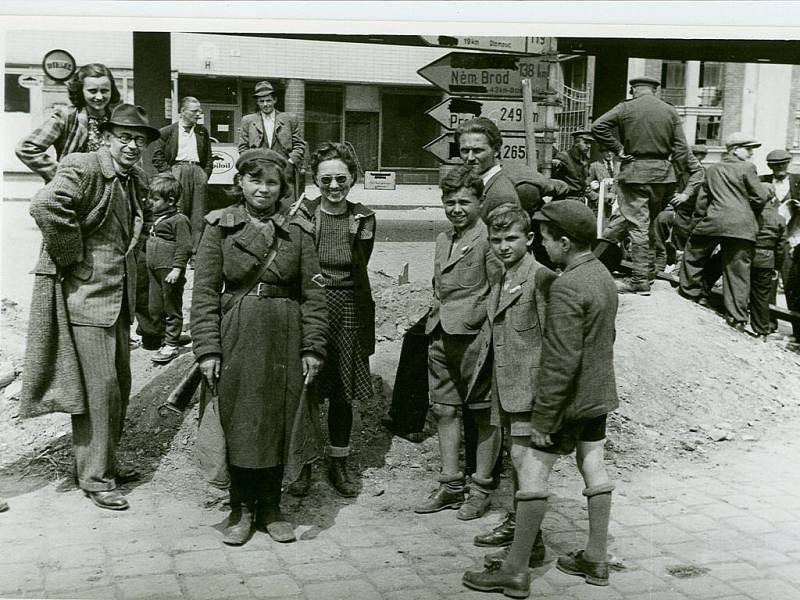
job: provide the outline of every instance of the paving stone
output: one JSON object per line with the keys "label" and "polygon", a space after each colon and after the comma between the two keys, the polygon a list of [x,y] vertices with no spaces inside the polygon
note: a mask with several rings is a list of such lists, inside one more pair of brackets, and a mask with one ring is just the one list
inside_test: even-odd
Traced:
{"label": "paving stone", "polygon": [[103,587],[111,585],[111,578],[109,573],[102,568],[92,567],[94,568],[72,568],[48,570],[45,576],[45,589],[49,592],[58,592],[88,590],[95,587]]}
{"label": "paving stone", "polygon": [[614,510],[617,508],[612,505],[611,519],[613,523],[619,523],[626,526],[630,526],[634,527],[644,525],[655,524],[659,519],[654,514],[642,507],[631,506],[627,507],[623,510]]}
{"label": "paving stone", "polygon": [[251,577],[246,580],[247,585],[256,597],[261,598],[285,598],[294,595],[300,594],[302,591],[298,583],[290,576],[286,574],[275,574],[265,576]]}
{"label": "paving stone", "polygon": [[423,560],[415,561],[415,569],[417,573],[435,575],[439,573],[455,570],[465,570],[475,568],[482,562],[483,554],[495,551],[491,548],[480,548],[483,552],[478,561],[470,556],[453,556],[427,557]]}
{"label": "paving stone", "polygon": [[672,523],[689,533],[713,530],[721,527],[720,523],[707,515],[692,513],[690,514],[681,514],[680,517],[671,519]]}
{"label": "paving stone", "polygon": [[227,548],[223,551],[227,556],[229,562],[238,573],[245,575],[267,574],[278,572],[282,572],[286,570],[282,563],[272,551],[262,549],[257,551],[241,552],[235,552],[241,548],[234,547],[230,547],[232,551],[228,551]]}
{"label": "paving stone", "polygon": [[63,598],[73,600],[79,596],[81,600],[110,600],[121,597],[117,588],[112,585],[98,586],[88,589],[82,589],[78,591],[73,590],[71,591],[67,590],[52,592],[47,591],[47,598]]}
{"label": "paving stone", "polygon": [[410,587],[412,588],[424,585],[424,581],[419,577],[413,569],[405,567],[396,567],[392,568],[373,570],[367,574],[368,579],[382,592],[397,590]]}
{"label": "paving stone", "polygon": [[55,551],[50,553],[47,561],[51,568],[71,569],[78,568],[100,568],[104,567],[107,559],[106,554],[103,550],[93,545],[77,545],[73,546],[64,546]]}
{"label": "paving stone", "polygon": [[203,550],[192,552],[185,552],[173,555],[174,572],[178,575],[205,574],[211,572],[230,572],[230,566],[227,560],[226,553],[221,549],[215,549],[211,550]]}
{"label": "paving stone", "polygon": [[116,582],[125,600],[138,600],[162,598],[180,598],[181,592],[179,581],[175,574],[170,573],[166,574],[140,577],[127,579]]}
{"label": "paving stone", "polygon": [[619,592],[624,595],[629,594],[650,592],[656,590],[661,590],[668,587],[665,580],[646,570],[642,569],[633,570],[629,569],[628,570],[610,573],[610,585]]}
{"label": "paving stone", "polygon": [[715,563],[723,563],[735,560],[735,557],[732,553],[719,549],[725,546],[709,543],[687,542],[686,543],[670,545],[664,545],[660,547],[661,550],[668,553],[674,557],[673,564],[678,564],[695,563],[701,565],[707,565]]}
{"label": "paving stone", "polygon": [[800,584],[800,564],[794,562],[781,566],[776,566],[768,568],[769,572],[792,583]]}
{"label": "paving stone", "polygon": [[113,558],[110,563],[111,573],[115,578],[122,577],[132,577],[155,574],[167,573],[172,570],[172,562],[171,558],[168,554],[161,552],[155,552],[141,555],[132,555]]}
{"label": "paving stone", "polygon": [[139,536],[133,539],[117,540],[111,543],[104,543],[105,550],[108,554],[114,556],[160,552],[166,551],[168,549],[159,537],[147,537]]}
{"label": "paving stone", "polygon": [[14,596],[21,593],[25,593],[44,589],[44,574],[42,569],[35,564],[23,563],[11,563],[0,566],[0,596]]}
{"label": "paving stone", "polygon": [[749,515],[725,519],[725,522],[737,530],[751,535],[766,534],[775,531],[775,527],[768,521],[764,519]]}
{"label": "paving stone", "polygon": [[251,593],[246,584],[248,580],[240,576],[227,574],[217,574],[208,576],[189,576],[181,578],[182,587],[184,588],[186,597],[192,600],[217,600],[221,599],[249,597]]}
{"label": "paving stone", "polygon": [[441,573],[433,575],[422,575],[421,577],[430,588],[445,596],[453,595],[460,592],[464,587],[462,583],[463,570],[458,570],[445,573]]}
{"label": "paving stone", "polygon": [[408,589],[387,592],[382,595],[383,600],[438,600],[443,597],[435,591],[427,587],[422,588]]}
{"label": "paving stone", "polygon": [[673,587],[682,592],[691,598],[700,598],[704,599],[717,598],[728,598],[736,593],[736,590],[729,585],[715,578],[706,575],[697,577],[682,579],[675,578]]}
{"label": "paving stone", "polygon": [[380,592],[370,583],[363,579],[353,579],[348,581],[340,581],[309,584],[305,586],[304,591],[307,598],[312,599],[339,600],[379,600],[381,597]]}
{"label": "paving stone", "polygon": [[693,507],[692,512],[701,513],[711,517],[721,519],[739,516],[747,513],[742,509],[723,501],[710,505],[708,505]]}
{"label": "paving stone", "polygon": [[748,580],[734,582],[733,585],[754,600],[797,600],[800,596],[800,585],[796,586],[790,584],[784,581],[765,578]]}
{"label": "paving stone", "polygon": [[[671,522],[666,522],[653,525],[636,528],[636,531],[640,536],[654,544],[671,544],[689,541],[693,539],[691,535]],[[671,517],[672,520],[679,520],[675,517]]]}
{"label": "paving stone", "polygon": [[[651,503],[649,502],[645,505],[655,516],[662,517],[673,516],[687,512],[687,507],[682,503],[675,501],[656,501]],[[612,517],[614,512],[612,503]],[[703,510],[703,508],[701,507],[696,510]],[[737,508],[737,515],[739,512]]]}
{"label": "paving stone", "polygon": [[337,543],[343,547],[368,547],[385,545],[387,541],[387,537],[382,532],[366,527],[352,527],[330,532]]}
{"label": "paving stone", "polygon": [[800,539],[782,532],[764,535],[760,537],[766,547],[772,548],[781,552],[787,552],[800,551]]}
{"label": "paving stone", "polygon": [[269,545],[270,550],[279,558],[283,561],[289,564],[314,563],[321,561],[340,559],[343,555],[343,549],[338,545],[332,541],[326,540],[313,540],[305,542],[298,542],[287,544],[281,544],[273,542]]}
{"label": "paving stone", "polygon": [[768,548],[749,546],[750,547],[735,549],[731,550],[731,554],[759,568],[791,562],[791,558],[785,553]]}
{"label": "paving stone", "polygon": [[366,569],[378,568],[392,566],[405,566],[409,564],[409,561],[405,554],[400,553],[393,548],[384,547],[380,548],[365,549],[363,548],[353,548],[348,551],[350,562],[358,569],[362,571]]}
{"label": "paving stone", "polygon": [[182,536],[172,539],[167,548],[173,552],[188,552],[200,550],[208,550],[219,549],[223,547],[222,540],[222,535],[215,531],[187,536]]}
{"label": "paving stone", "polygon": [[[557,591],[563,591],[563,593],[576,600],[624,600],[622,594],[610,586],[605,587],[588,585],[584,582],[566,587],[560,586]],[[562,575],[576,581],[576,577],[567,575],[562,573]]]}
{"label": "paving stone", "polygon": [[288,570],[297,581],[304,582],[309,582],[353,578],[357,578],[361,576],[360,572],[347,562],[343,560],[315,563],[311,566],[303,564],[290,566]]}
{"label": "paving stone", "polygon": [[42,539],[33,544],[18,543],[13,545],[14,551],[10,552],[5,551],[0,553],[0,565],[3,569],[7,565],[14,563],[37,564],[48,559],[49,553],[45,540]]}
{"label": "paving stone", "polygon": [[[688,597],[683,593],[673,590],[661,590],[649,592],[643,600],[687,600]],[[632,595],[631,598],[636,600],[636,595]]]}
{"label": "paving stone", "polygon": [[754,579],[763,575],[763,572],[751,565],[744,562],[726,562],[728,563],[714,564],[709,566],[710,570],[710,574],[719,579],[728,582],[743,579]]}

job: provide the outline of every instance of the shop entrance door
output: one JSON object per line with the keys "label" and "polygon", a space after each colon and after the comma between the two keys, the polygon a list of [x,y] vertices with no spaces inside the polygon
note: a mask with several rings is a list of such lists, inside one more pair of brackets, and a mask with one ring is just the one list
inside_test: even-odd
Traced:
{"label": "shop entrance door", "polygon": [[209,131],[211,137],[221,144],[234,144],[238,143],[238,130],[237,107],[234,105],[220,104],[203,104],[203,123]]}
{"label": "shop entrance door", "polygon": [[378,166],[378,113],[373,112],[347,111],[345,118],[345,141],[350,142],[356,151],[362,170],[377,170]]}

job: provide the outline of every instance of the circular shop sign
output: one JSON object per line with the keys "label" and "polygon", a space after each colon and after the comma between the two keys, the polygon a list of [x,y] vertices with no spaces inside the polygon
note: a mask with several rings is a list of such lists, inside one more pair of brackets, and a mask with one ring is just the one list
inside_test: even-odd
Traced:
{"label": "circular shop sign", "polygon": [[76,62],[73,56],[69,52],[59,49],[48,51],[43,60],[42,65],[45,74],[51,79],[58,82],[63,82],[71,78],[76,70]]}

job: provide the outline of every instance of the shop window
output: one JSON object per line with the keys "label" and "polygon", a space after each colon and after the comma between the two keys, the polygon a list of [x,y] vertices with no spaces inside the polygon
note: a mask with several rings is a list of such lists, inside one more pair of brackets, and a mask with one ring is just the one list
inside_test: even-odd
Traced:
{"label": "shop window", "polygon": [[661,90],[661,99],[674,105],[685,105],[685,76],[686,64],[682,61],[662,61]]}
{"label": "shop window", "polygon": [[306,84],[305,95],[305,137],[310,155],[323,142],[327,141],[342,142],[343,87],[334,85],[314,85]]}
{"label": "shop window", "polygon": [[710,106],[720,106],[722,102],[724,83],[724,63],[716,62],[700,62],[699,101],[699,106],[709,107]]}
{"label": "shop window", "polygon": [[178,83],[178,94],[180,99],[186,96],[196,97],[201,103],[226,104],[237,104],[237,80],[234,78],[218,78],[202,77],[180,76]]}
{"label": "shop window", "polygon": [[721,116],[697,116],[697,122],[695,140],[695,144],[702,144],[712,146],[718,146],[722,145],[720,137],[721,127]]}
{"label": "shop window", "polygon": [[442,99],[439,93],[415,91],[410,93],[386,92],[382,93],[382,141],[381,168],[438,168],[438,160],[422,147],[440,135],[440,127],[436,121],[424,113]]}
{"label": "shop window", "polygon": [[5,112],[21,112],[30,113],[30,90],[26,88],[21,87],[18,82],[19,74],[5,74]]}

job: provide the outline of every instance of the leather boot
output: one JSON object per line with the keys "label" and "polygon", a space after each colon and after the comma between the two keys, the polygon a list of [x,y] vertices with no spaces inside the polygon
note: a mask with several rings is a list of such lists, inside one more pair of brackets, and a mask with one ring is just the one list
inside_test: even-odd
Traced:
{"label": "leather boot", "polygon": [[342,497],[356,497],[358,492],[354,484],[349,479],[346,467],[346,457],[331,457],[329,460],[328,470],[329,478],[335,489]]}
{"label": "leather boot", "polygon": [[[546,548],[544,544],[541,531],[539,531],[536,536],[535,540],[528,563],[530,568],[537,568],[543,566],[545,562],[546,552]],[[490,553],[484,556],[484,565],[487,569],[497,567],[499,567],[509,554],[510,550],[510,545],[496,552]]]}
{"label": "leather boot", "polygon": [[510,511],[507,515],[505,520],[488,533],[476,535],[474,538],[474,545],[480,547],[501,547],[510,545],[513,541],[516,522],[516,517],[515,512]]}
{"label": "leather boot", "polygon": [[244,544],[251,536],[253,529],[253,523],[254,515],[251,507],[243,504],[240,508],[234,508],[230,514],[228,524],[224,532],[223,542],[227,545],[239,546]]}

